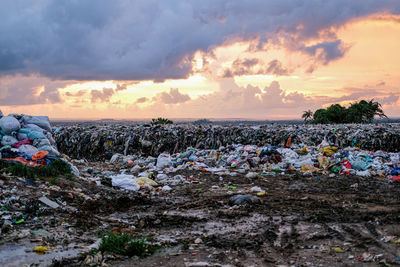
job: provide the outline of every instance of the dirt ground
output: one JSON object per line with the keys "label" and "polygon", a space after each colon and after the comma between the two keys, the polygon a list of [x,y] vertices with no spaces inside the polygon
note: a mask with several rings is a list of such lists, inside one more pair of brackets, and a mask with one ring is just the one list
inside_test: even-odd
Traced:
{"label": "dirt ground", "polygon": [[[322,176],[305,176],[295,173],[250,180],[243,175],[222,177],[205,172],[184,170],[177,172],[187,178],[185,183],[172,188],[170,192],[154,191],[124,192],[118,189],[83,181],[67,184],[57,190],[41,186],[24,189],[28,197],[36,197],[44,187],[50,191],[49,198],[62,198],[68,208],[56,212],[43,214],[45,223],[40,226],[29,224],[29,215],[25,225],[16,227],[36,229],[45,228],[59,233],[68,232],[68,237],[47,239],[47,244],[55,246],[59,243],[80,245],[74,247],[88,246],[98,240],[100,231],[129,232],[142,236],[151,237],[163,247],[153,255],[142,258],[125,258],[114,257],[104,262],[110,266],[275,266],[279,265],[310,266],[351,266],[398,265],[400,261],[400,184],[377,178],[366,178],[351,176],[326,177]],[[260,197],[261,203],[236,206],[229,205],[229,199],[236,194],[254,194],[250,189],[256,185],[267,193]],[[53,260],[53,266],[79,266],[85,258],[84,254],[75,258],[66,256],[61,260]],[[15,181],[3,178],[3,186],[9,185]],[[70,187],[83,188],[79,193]],[[48,265],[44,261],[39,265]]]}
{"label": "dirt ground", "polygon": [[[400,185],[377,178],[365,178],[350,176],[328,177],[305,177],[298,174],[293,174],[250,180],[242,176],[225,176],[222,180],[219,176],[201,172],[190,172],[186,171],[180,174],[191,178],[189,183],[176,187],[168,194],[141,196],[126,199],[120,196],[105,203],[86,203],[88,215],[86,223],[83,217],[82,225],[96,223],[91,219],[105,217],[114,222],[108,226],[113,229],[133,229],[135,233],[151,237],[163,244],[164,248],[155,254],[144,258],[134,258],[109,262],[113,266],[218,266],[222,265],[241,266],[309,265],[314,266],[372,265],[381,264],[394,265],[399,264],[400,248]],[[261,203],[241,206],[231,206],[228,201],[233,194],[253,194],[249,189],[254,186],[258,186],[266,192],[265,196],[260,196]]]}

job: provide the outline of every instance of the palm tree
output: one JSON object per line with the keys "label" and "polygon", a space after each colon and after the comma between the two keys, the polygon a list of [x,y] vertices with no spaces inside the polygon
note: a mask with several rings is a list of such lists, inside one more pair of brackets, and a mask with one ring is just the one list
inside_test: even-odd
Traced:
{"label": "palm tree", "polygon": [[347,117],[347,121],[349,122],[364,123],[371,123],[375,116],[379,116],[380,118],[387,117],[384,113],[382,109],[381,104],[377,102],[372,100],[368,101],[362,100],[357,103],[352,103],[348,109]]}
{"label": "palm tree", "polygon": [[151,124],[154,125],[160,125],[169,124],[173,124],[173,121],[166,118],[165,118],[160,117],[156,119],[154,118],[152,119]]}
{"label": "palm tree", "polygon": [[307,123],[313,116],[313,112],[310,110],[306,110],[308,111],[304,111],[302,117],[303,118],[305,123]]}
{"label": "palm tree", "polygon": [[371,119],[372,120],[374,116],[377,116],[381,118],[387,118],[387,117],[384,113],[382,109],[382,108],[381,104],[377,102],[372,100],[369,101],[368,104],[370,108],[373,112],[373,115]]}

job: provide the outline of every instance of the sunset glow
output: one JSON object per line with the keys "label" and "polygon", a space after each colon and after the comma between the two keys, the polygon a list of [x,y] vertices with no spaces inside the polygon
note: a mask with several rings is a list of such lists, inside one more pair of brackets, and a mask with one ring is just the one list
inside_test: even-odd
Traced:
{"label": "sunset glow", "polygon": [[[111,55],[104,55],[104,60],[99,58],[99,68],[85,62],[104,45],[94,45],[93,50],[82,51],[82,71],[69,70],[68,58],[60,59],[52,69],[41,69],[48,59],[39,58],[37,62],[28,58],[24,61],[33,63],[23,68],[0,66],[0,100],[2,112],[9,113],[47,114],[53,119],[95,119],[104,118],[127,119],[152,118],[158,116],[177,118],[213,118],[298,119],[303,110],[320,108],[332,103],[350,103],[357,100],[374,98],[382,103],[384,111],[390,117],[400,117],[400,51],[400,19],[396,11],[390,12],[390,8],[383,7],[386,12],[372,10],[361,16],[352,16],[322,25],[312,29],[312,24],[302,18],[293,21],[297,27],[285,29],[294,25],[279,22],[279,18],[271,17],[271,24],[277,23],[278,27],[264,28],[246,32],[256,22],[243,18],[243,30],[233,29],[223,34],[221,38],[206,45],[185,51],[173,50],[182,45],[190,46],[206,40],[207,33],[191,41],[187,35],[170,43],[164,42],[164,49],[154,49],[154,53],[168,52],[170,57],[160,54],[161,62],[152,64],[157,57],[139,59],[142,63],[142,73],[128,72],[131,58],[129,54],[136,51],[118,44],[127,40],[106,40],[110,46],[114,45],[116,54],[120,53],[120,59],[110,59]],[[227,27],[230,20],[228,16],[218,20],[215,27]],[[142,40],[141,45],[148,43],[148,49],[152,50],[151,35]],[[9,51],[0,46],[0,52]],[[170,64],[178,69],[164,67]],[[117,68],[112,69],[112,64],[116,64]],[[164,31],[173,31],[166,27]],[[182,27],[181,31],[190,31]],[[126,63],[126,70],[121,68]]]}

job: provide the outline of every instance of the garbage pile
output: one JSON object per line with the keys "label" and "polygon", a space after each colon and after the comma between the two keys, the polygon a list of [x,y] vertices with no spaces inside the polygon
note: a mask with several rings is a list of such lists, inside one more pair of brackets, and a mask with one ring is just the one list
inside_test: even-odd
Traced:
{"label": "garbage pile", "polygon": [[293,145],[282,147],[269,146],[259,147],[255,145],[233,145],[225,147],[221,146],[218,150],[189,148],[185,152],[175,154],[161,153],[157,158],[150,156],[146,157],[142,156],[114,154],[109,162],[118,166],[119,173],[109,173],[105,175],[112,181],[107,184],[132,191],[139,191],[143,186],[148,187],[165,185],[161,191],[168,191],[179,184],[185,183],[190,178],[178,174],[181,170],[209,172],[220,177],[243,175],[249,179],[272,177],[298,172],[307,175],[318,177],[322,175],[334,177],[338,175],[354,175],[366,177],[374,176],[395,181],[400,180],[400,153],[391,153],[380,150],[376,151],[361,150],[353,147],[341,149],[324,141],[317,146]]}
{"label": "garbage pile", "polygon": [[113,154],[118,153],[125,155],[136,154],[142,154],[156,157],[163,152],[172,154],[185,151],[189,147],[200,149],[217,149],[222,146],[235,144],[282,147],[290,140],[291,144],[301,144],[311,146],[316,146],[324,140],[339,148],[352,147],[374,151],[379,150],[393,152],[400,152],[400,128],[398,124],[363,125],[359,124],[349,125],[288,125],[240,126],[214,126],[174,125],[163,126],[135,125],[114,125],[110,126],[88,125],[79,125],[55,128],[54,134],[57,145],[61,152],[78,159],[99,160],[109,159]]}
{"label": "garbage pile", "polygon": [[0,157],[2,164],[7,163],[13,163],[30,167],[49,166],[52,161],[59,160],[60,153],[58,151],[56,147],[56,143],[52,135],[52,131],[48,116],[36,116],[13,114],[4,117],[1,112],[0,119],[0,140],[1,144],[0,153]]}

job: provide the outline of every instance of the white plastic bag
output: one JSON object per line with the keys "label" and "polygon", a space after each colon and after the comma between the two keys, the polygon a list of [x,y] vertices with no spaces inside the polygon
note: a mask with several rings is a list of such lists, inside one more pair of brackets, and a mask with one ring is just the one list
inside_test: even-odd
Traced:
{"label": "white plastic bag", "polygon": [[32,156],[38,152],[40,151],[35,147],[31,145],[21,145],[19,148],[19,152],[24,153],[32,157]]}
{"label": "white plastic bag", "polygon": [[3,136],[2,141],[1,139],[1,144],[4,146],[10,145],[14,144],[18,142],[18,140],[12,136]]}
{"label": "white plastic bag", "polygon": [[18,120],[15,118],[11,116],[5,116],[0,119],[0,126],[3,131],[7,133],[12,133],[10,132],[18,131],[21,127],[21,126]]}
{"label": "white plastic bag", "polygon": [[24,115],[22,118],[22,120],[25,125],[28,124],[33,124],[38,126],[43,129],[48,131],[51,132],[51,127],[49,119],[47,116],[36,116]]}
{"label": "white plastic bag", "polygon": [[134,178],[134,176],[130,175],[123,174],[119,174],[117,175],[111,176],[112,182],[112,186],[115,186],[120,187],[127,190],[133,191],[137,191],[141,188],[140,187]]}
{"label": "white plastic bag", "polygon": [[172,165],[172,161],[170,155],[171,154],[167,154],[163,153],[158,156],[157,161],[156,167],[159,169],[160,169],[171,166]]}

